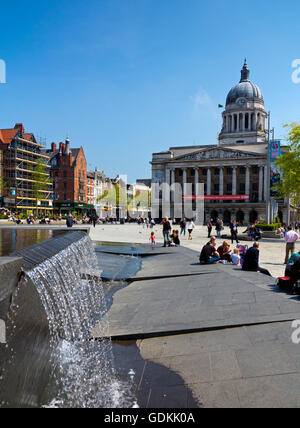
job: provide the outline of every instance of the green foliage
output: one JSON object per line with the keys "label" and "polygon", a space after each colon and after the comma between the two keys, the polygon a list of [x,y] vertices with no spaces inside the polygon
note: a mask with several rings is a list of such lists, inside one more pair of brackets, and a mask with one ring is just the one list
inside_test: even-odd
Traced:
{"label": "green foliage", "polygon": [[4,190],[8,189],[8,184],[6,179],[2,176],[0,176],[0,197],[4,192]]}
{"label": "green foliage", "polygon": [[278,192],[281,197],[290,197],[291,201],[296,207],[300,208],[300,124],[293,123],[285,126],[289,131],[287,141],[288,139],[289,144],[284,154],[276,160],[276,165],[280,168],[282,176],[282,180],[274,186],[274,190]]}
{"label": "green foliage", "polygon": [[263,231],[274,231],[278,230],[281,226],[281,223],[265,224],[267,223],[262,222],[260,223],[258,223],[256,227],[262,230]]}
{"label": "green foliage", "polygon": [[44,198],[46,196],[45,195],[44,191],[48,189],[51,182],[50,178],[48,174],[47,168],[42,159],[39,159],[36,166],[30,166],[30,169],[32,173],[32,179],[35,180],[33,184],[33,196],[36,200],[37,211],[38,209],[38,201]]}

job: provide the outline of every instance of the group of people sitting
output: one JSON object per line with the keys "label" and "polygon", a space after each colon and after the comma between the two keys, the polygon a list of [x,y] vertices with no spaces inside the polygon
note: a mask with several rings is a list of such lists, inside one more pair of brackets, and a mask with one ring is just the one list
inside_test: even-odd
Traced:
{"label": "group of people sitting", "polygon": [[201,252],[200,257],[200,264],[212,264],[221,261],[232,263],[236,265],[240,265],[240,260],[239,249],[235,248],[233,252],[231,250],[229,241],[224,241],[222,245],[216,248],[216,237],[211,237],[210,241],[204,246]]}
{"label": "group of people sitting", "polygon": [[260,272],[266,275],[271,276],[270,272],[268,270],[264,269],[259,266],[259,243],[257,242],[254,243],[252,248],[248,249],[246,253],[243,258],[242,263],[239,249],[235,248],[232,252],[228,241],[224,241],[223,245],[216,249],[216,238],[212,237],[210,240],[203,248],[200,255],[200,264],[204,265],[216,263],[220,261],[231,263],[237,266],[241,266],[244,271]]}

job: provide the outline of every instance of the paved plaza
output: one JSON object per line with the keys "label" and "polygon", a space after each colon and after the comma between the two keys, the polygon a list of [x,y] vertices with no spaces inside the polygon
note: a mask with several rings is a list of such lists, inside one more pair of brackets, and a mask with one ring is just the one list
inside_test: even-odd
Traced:
{"label": "paved plaza", "polygon": [[[183,407],[184,403],[204,407],[300,407],[300,345],[294,344],[291,337],[293,333],[292,321],[300,318],[300,300],[298,296],[289,295],[278,290],[275,278],[252,272],[243,272],[235,266],[226,265],[201,266],[198,261],[200,249],[207,241],[206,228],[198,228],[194,234],[194,240],[190,242],[183,238],[181,248],[162,248],[161,227],[155,229],[158,240],[156,248],[152,249],[148,242],[150,232],[136,225],[106,225],[91,229],[90,234],[96,247],[97,256],[101,258],[109,253],[117,253],[117,247],[106,245],[99,246],[100,242],[128,242],[141,244],[122,249],[123,257],[142,256],[142,268],[132,277],[127,286],[117,291],[113,297],[113,302],[106,316],[110,323],[109,333],[115,341],[126,344],[128,340],[136,341],[140,351],[131,362],[131,367],[135,370],[138,387],[148,391],[141,404],[146,407]],[[261,243],[261,265],[269,269],[274,276],[283,275],[284,242],[279,240],[267,240]],[[160,367],[169,370],[172,375],[159,377]],[[153,400],[158,390],[171,400],[164,401],[162,397]],[[143,361],[156,367],[149,375]],[[97,326],[93,332],[97,338]]]}
{"label": "paved plaza", "polygon": [[[135,224],[130,225],[100,225],[95,228],[91,228],[90,232],[90,236],[93,241],[120,242],[137,243],[149,243],[150,231],[151,230]],[[285,244],[283,239],[263,239],[260,243],[260,263],[261,267],[268,269],[275,278],[283,275],[285,268],[283,264],[285,256]],[[202,248],[207,242],[207,227],[197,226],[193,234],[193,240],[189,242],[187,237],[181,237],[181,245],[187,248],[200,252]],[[156,235],[158,247],[163,244],[162,230],[162,226],[157,225],[154,229]],[[226,235],[230,235],[229,228],[226,227],[222,234]],[[300,250],[300,239],[295,247]],[[242,227],[239,232],[244,232],[246,227]],[[252,245],[251,242],[242,242],[243,244]],[[174,229],[180,229],[180,226],[174,226]],[[221,244],[224,239],[216,241]],[[241,234],[241,236],[247,237],[247,234]],[[217,233],[213,230],[212,235]],[[235,243],[232,247],[234,249]]]}

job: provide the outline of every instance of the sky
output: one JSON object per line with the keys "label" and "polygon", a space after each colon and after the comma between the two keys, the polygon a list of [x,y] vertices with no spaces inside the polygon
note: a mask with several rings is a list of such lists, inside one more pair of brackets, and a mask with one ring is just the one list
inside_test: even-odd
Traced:
{"label": "sky", "polygon": [[0,84],[0,128],[11,128],[17,122],[22,122],[27,130],[48,143],[64,141],[68,134],[73,148],[83,146],[89,169],[97,168],[104,171],[107,176],[114,177],[118,174],[127,174],[130,183],[139,178],[151,178],[151,153],[164,151],[174,146],[216,144],[218,129],[218,104],[225,105],[227,93],[238,82],[245,56],[251,71],[250,79],[262,89],[266,110],[270,110],[276,138],[285,138],[284,124],[300,120],[300,84],[292,82],[293,60],[300,58],[300,2],[293,0],[270,0],[263,2],[256,0],[218,0],[207,2],[203,0],[67,0],[20,1],[15,0],[1,3],[0,57],[6,64],[6,84]]}

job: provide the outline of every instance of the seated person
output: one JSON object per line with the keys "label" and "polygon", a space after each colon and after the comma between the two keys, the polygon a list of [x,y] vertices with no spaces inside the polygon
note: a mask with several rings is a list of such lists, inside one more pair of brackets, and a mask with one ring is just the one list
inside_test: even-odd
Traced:
{"label": "seated person", "polygon": [[233,265],[240,266],[240,262],[241,258],[240,256],[240,252],[238,248],[235,248],[232,255],[231,256],[232,261]]}
{"label": "seated person", "polygon": [[288,263],[294,263],[299,259],[300,255],[300,251],[293,253],[288,261]]}
{"label": "seated person", "polygon": [[228,241],[224,241],[222,246],[220,246],[217,250],[218,254],[219,252],[220,260],[225,260],[229,262],[231,262],[231,254],[230,245]]}
{"label": "seated person", "polygon": [[299,257],[296,262],[292,265],[290,273],[291,282],[294,286],[296,284],[299,279],[300,281],[300,257]]}
{"label": "seated person", "polygon": [[256,241],[261,240],[262,238],[262,234],[260,229],[258,229],[255,225],[253,228],[252,226],[251,237]]}
{"label": "seated person", "polygon": [[216,242],[216,238],[213,237],[203,248],[201,252],[200,259],[200,264],[212,264],[220,260],[220,256],[215,247]]}
{"label": "seated person", "polygon": [[271,276],[270,272],[267,270],[260,267],[259,266],[259,244],[260,243],[256,242],[252,245],[254,246],[248,250],[245,256],[245,257],[242,269],[245,271],[259,272],[269,276]]}
{"label": "seated person", "polygon": [[180,246],[179,232],[176,230],[175,229],[170,237],[170,245]]}
{"label": "seated person", "polygon": [[291,271],[294,264],[295,263],[300,259],[300,252],[296,253],[293,253],[289,260],[285,270],[285,276],[288,277],[291,275]]}

